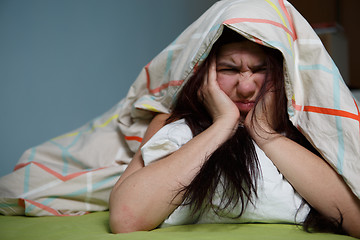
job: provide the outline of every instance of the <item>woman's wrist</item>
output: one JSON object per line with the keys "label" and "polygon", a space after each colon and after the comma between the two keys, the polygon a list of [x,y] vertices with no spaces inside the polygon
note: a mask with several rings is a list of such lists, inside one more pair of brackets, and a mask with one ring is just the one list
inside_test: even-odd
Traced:
{"label": "woman's wrist", "polygon": [[222,117],[224,118],[219,118],[215,120],[214,121],[212,125],[217,128],[219,132],[223,132],[227,134],[229,134],[229,139],[235,133],[240,122],[238,118],[228,118]]}
{"label": "woman's wrist", "polygon": [[271,128],[258,125],[256,128],[254,125],[247,128],[252,138],[261,149],[264,150],[267,145],[280,137],[285,137]]}

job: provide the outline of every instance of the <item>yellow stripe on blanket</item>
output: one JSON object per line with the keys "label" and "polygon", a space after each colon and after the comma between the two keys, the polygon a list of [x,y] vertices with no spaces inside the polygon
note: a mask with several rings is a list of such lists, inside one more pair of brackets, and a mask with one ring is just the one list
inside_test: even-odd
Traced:
{"label": "yellow stripe on blanket", "polygon": [[[270,7],[274,8],[281,20],[283,24],[287,29],[288,27],[288,25],[287,27],[286,22],[281,12],[276,6],[274,3],[269,0],[266,0],[266,2],[267,2],[272,6]],[[289,43],[290,48],[292,51],[292,44],[291,39],[289,34],[287,32],[287,36]]]}
{"label": "yellow stripe on blanket", "polygon": [[142,106],[146,109],[150,111],[156,112],[160,112],[158,109],[148,104],[142,104]]}

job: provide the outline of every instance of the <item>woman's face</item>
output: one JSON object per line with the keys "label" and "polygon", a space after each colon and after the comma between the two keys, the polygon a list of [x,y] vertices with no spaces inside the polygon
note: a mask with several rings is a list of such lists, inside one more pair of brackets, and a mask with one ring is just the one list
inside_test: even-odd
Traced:
{"label": "woman's face", "polygon": [[237,106],[241,114],[243,119],[249,111],[254,107],[255,101],[265,80],[266,74],[266,56],[263,50],[258,44],[248,41],[231,43],[221,46],[218,52],[216,62],[217,80],[220,87],[230,98]]}

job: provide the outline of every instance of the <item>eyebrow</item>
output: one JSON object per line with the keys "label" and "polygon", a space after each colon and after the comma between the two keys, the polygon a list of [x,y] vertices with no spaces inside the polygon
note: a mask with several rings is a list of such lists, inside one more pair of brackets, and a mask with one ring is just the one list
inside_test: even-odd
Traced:
{"label": "eyebrow", "polygon": [[250,69],[258,69],[263,67],[267,65],[265,61],[259,64],[255,65],[254,64],[251,68],[250,66]]}
{"label": "eyebrow", "polygon": [[220,62],[216,64],[217,68],[218,66],[225,67],[234,68],[238,68],[239,66],[234,63],[224,62]]}
{"label": "eyebrow", "polygon": [[[236,64],[229,61],[221,61],[215,65],[218,67],[218,66],[221,67],[238,68],[240,67],[241,69],[241,66],[239,66]],[[266,66],[267,65],[265,61],[264,61],[259,64],[254,65],[250,67],[249,68],[253,70],[254,69],[259,69]]]}

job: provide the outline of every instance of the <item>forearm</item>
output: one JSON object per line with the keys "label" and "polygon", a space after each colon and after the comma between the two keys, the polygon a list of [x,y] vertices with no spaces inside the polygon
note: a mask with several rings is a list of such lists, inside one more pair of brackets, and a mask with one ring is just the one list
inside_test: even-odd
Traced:
{"label": "forearm", "polygon": [[307,202],[324,215],[333,218],[340,219],[340,213],[343,218],[343,228],[352,236],[360,237],[360,208],[358,199],[352,193],[341,177],[323,160],[301,146],[289,139],[279,134],[270,134],[257,140],[258,145],[262,148],[265,153],[273,162],[284,176],[293,186],[296,190]]}
{"label": "forearm", "polygon": [[118,232],[123,232],[141,230],[149,230],[154,228],[160,224],[183,200],[182,193],[178,194],[180,189],[189,184],[196,175],[206,159],[210,155],[224,142],[232,135],[233,129],[228,129],[224,128],[225,123],[217,122],[200,134],[191,140],[177,151],[167,157],[140,169],[128,176],[119,184],[114,189],[110,200],[112,224],[113,231]]}

